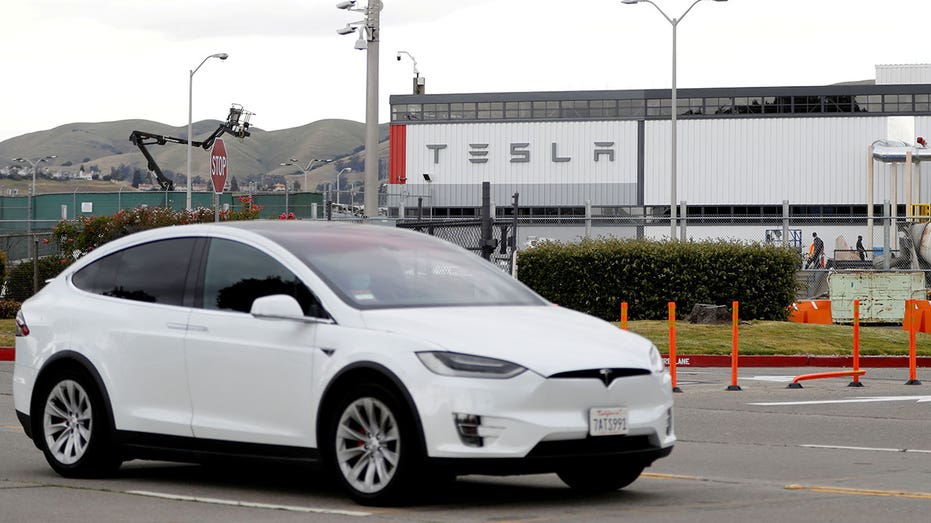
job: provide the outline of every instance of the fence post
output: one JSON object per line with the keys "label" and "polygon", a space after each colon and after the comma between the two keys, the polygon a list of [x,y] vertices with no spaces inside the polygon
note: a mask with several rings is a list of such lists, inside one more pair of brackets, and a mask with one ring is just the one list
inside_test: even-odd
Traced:
{"label": "fence post", "polygon": [[686,232],[687,224],[687,202],[684,200],[680,202],[680,241],[684,243],[687,239],[687,230]]}
{"label": "fence post", "polygon": [[628,312],[628,303],[625,301],[621,303],[620,329],[627,330]]}
{"label": "fence post", "polygon": [[891,255],[890,246],[890,232],[891,210],[891,205],[889,200],[885,200],[883,208],[884,209],[883,224],[883,244],[884,248],[883,255],[883,269],[887,271],[890,270]]}
{"label": "fence post", "polygon": [[39,241],[37,236],[33,234],[32,237],[32,248],[33,258],[32,256],[33,268],[32,293],[33,295],[37,293],[39,289],[39,276],[38,263],[39,257],[38,253],[39,247]]}
{"label": "fence post", "polygon": [[789,200],[783,200],[783,208],[782,212],[783,216],[782,223],[783,221],[783,235],[782,233],[783,241],[783,247],[786,248],[789,246],[789,237],[788,239],[789,231]]}
{"label": "fence post", "polygon": [[481,254],[484,259],[490,260],[495,247],[495,243],[493,235],[493,219],[491,215],[491,205],[490,182],[482,182],[482,197],[481,220],[481,235],[480,242]]}
{"label": "fence post", "polygon": [[669,342],[669,365],[673,392],[681,393],[682,391],[677,385],[677,377],[676,366],[677,362],[676,349],[676,328],[675,324],[676,318],[676,307],[675,302],[669,302],[668,305]]}
{"label": "fence post", "polygon": [[732,301],[732,338],[731,371],[731,384],[727,387],[726,391],[739,391],[743,389],[737,384],[738,370],[739,338],[738,326],[739,324],[739,303],[736,301]]}

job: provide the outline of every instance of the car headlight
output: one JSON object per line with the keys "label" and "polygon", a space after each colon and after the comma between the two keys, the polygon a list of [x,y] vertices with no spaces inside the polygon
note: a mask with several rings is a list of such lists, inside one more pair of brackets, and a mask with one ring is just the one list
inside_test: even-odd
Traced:
{"label": "car headlight", "polygon": [[498,359],[451,352],[435,351],[437,352],[420,352],[416,353],[421,362],[432,372],[444,376],[501,379],[511,378],[520,374],[528,369],[510,362]]}
{"label": "car headlight", "polygon": [[666,366],[662,357],[662,356],[655,345],[652,345],[650,351],[650,362],[651,370],[655,373],[661,373],[666,371]]}

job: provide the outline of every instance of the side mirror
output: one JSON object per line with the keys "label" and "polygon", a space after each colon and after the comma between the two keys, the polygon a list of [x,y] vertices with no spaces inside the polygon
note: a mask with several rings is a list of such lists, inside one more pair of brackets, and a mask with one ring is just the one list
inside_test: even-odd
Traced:
{"label": "side mirror", "polygon": [[260,318],[292,319],[301,320],[305,319],[302,308],[298,302],[294,297],[282,294],[266,296],[254,300],[250,312],[253,316]]}

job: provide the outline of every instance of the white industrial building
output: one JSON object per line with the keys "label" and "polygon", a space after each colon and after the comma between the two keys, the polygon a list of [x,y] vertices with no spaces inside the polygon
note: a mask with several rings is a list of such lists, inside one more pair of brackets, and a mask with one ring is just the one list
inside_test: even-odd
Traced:
{"label": "white industrial building", "polygon": [[[670,90],[626,90],[616,91],[535,92],[391,95],[390,180],[387,201],[391,214],[411,216],[418,204],[433,217],[474,216],[480,203],[480,183],[490,181],[498,216],[508,216],[512,193],[519,193],[519,215],[537,218],[535,226],[548,228],[524,233],[569,240],[579,236],[579,218],[590,212],[596,233],[659,238],[670,235]],[[913,155],[914,169],[877,157],[871,194],[868,182],[871,160],[870,146],[881,140],[901,140],[909,150],[919,137],[931,135],[931,65],[877,65],[875,82],[823,86],[678,89],[677,201],[686,203],[677,213],[686,217],[688,237],[763,240],[764,231],[783,218],[785,201],[794,228],[807,231],[824,224],[854,238],[865,230],[870,200],[876,216],[882,215],[882,201],[891,200],[893,211],[901,217],[913,213],[910,204],[931,203],[931,176],[920,177],[922,154]],[[636,228],[611,223],[616,216],[640,216],[656,219]]]}

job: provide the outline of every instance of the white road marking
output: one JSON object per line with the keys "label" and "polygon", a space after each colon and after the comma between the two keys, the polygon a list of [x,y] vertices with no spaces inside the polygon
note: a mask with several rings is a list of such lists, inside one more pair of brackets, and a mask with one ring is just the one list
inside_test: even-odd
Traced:
{"label": "white road marking", "polygon": [[791,382],[795,380],[795,376],[775,376],[763,375],[759,375],[748,378],[741,378],[741,380],[752,380],[756,381],[777,382]]}
{"label": "white road marking", "polygon": [[807,405],[818,405],[835,404],[858,403],[888,402],[901,401],[914,401],[918,403],[931,402],[931,396],[883,396],[881,397],[861,397],[837,400],[820,400],[804,401],[782,402],[768,402],[748,403],[748,405],[767,406],[784,406]]}
{"label": "white road marking", "polygon": [[866,447],[846,446],[816,445],[808,444],[798,445],[804,448],[835,449],[842,450],[874,451],[885,452],[919,453],[931,454],[931,450],[911,449],[881,448]]}
{"label": "white road marking", "polygon": [[363,517],[373,515],[369,512],[331,509],[261,503],[200,497],[169,494],[149,491],[123,491],[130,494],[179,501],[183,501],[232,506],[263,509],[280,510],[304,513],[311,513],[330,514]]}

